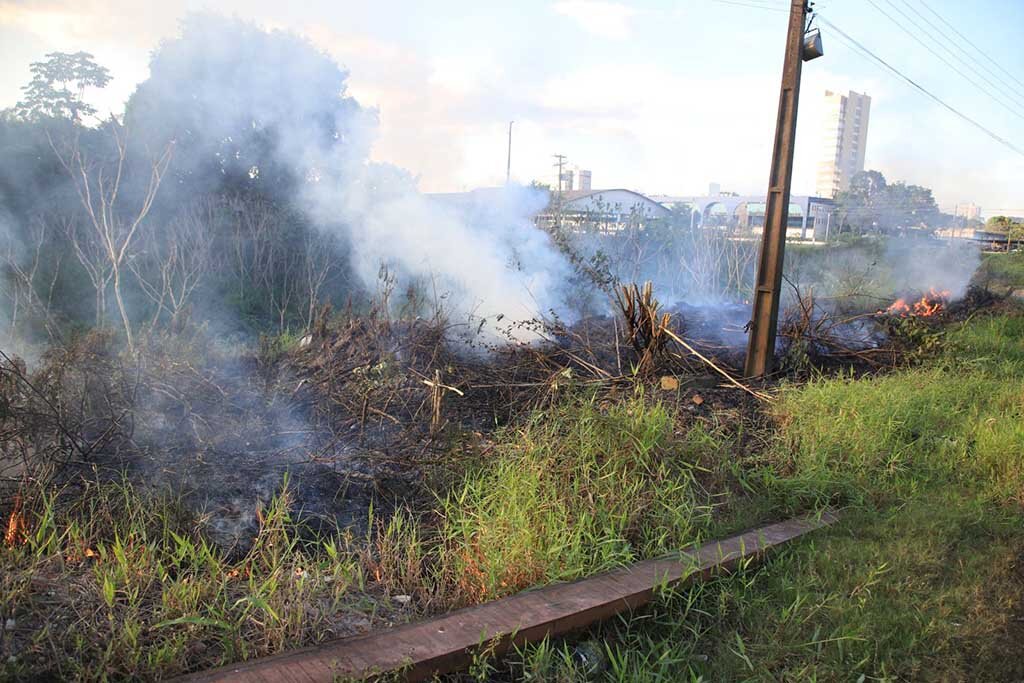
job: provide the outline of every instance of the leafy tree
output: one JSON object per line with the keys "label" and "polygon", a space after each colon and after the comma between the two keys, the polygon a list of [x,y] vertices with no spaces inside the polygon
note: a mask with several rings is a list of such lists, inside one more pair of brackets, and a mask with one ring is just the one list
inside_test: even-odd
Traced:
{"label": "leafy tree", "polygon": [[922,229],[933,228],[943,222],[944,216],[939,209],[929,188],[902,182],[888,183],[882,173],[871,170],[856,174],[851,180],[850,188],[837,196],[836,201],[845,225],[860,232],[870,231],[891,232],[909,229]]}
{"label": "leafy tree", "polygon": [[940,221],[942,215],[929,188],[897,182],[892,184],[887,187],[880,225],[885,229],[928,228],[934,228]]}
{"label": "leafy tree", "polygon": [[839,207],[841,216],[845,216],[845,223],[861,232],[873,229],[878,223],[880,206],[884,201],[888,184],[880,172],[872,170],[856,174],[851,180],[849,189],[839,194],[836,198],[836,202]]}
{"label": "leafy tree", "polygon": [[30,68],[33,75],[31,82],[23,88],[25,98],[15,106],[15,115],[26,120],[55,119],[67,119],[79,124],[83,117],[95,114],[96,110],[84,101],[84,94],[87,88],[104,88],[111,78],[107,69],[96,63],[90,53],[80,51],[75,53],[52,52],[46,55],[45,61],[32,63]]}
{"label": "leafy tree", "polygon": [[1024,240],[1024,221],[1017,220],[1011,217],[999,215],[989,218],[985,224],[985,230],[996,233],[1003,234],[1007,236],[1008,241],[1015,241]]}

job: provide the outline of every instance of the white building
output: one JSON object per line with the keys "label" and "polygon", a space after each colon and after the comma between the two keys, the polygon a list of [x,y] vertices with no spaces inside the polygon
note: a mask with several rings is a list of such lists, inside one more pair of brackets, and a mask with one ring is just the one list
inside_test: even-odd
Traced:
{"label": "white building", "polygon": [[869,96],[851,91],[845,95],[826,90],[826,108],[822,154],[817,170],[816,193],[819,197],[834,198],[838,193],[848,189],[851,178],[857,173],[864,170],[864,166],[871,101]]}
{"label": "white building", "polygon": [[967,220],[980,220],[981,216],[981,207],[973,203],[961,204],[954,205],[954,217],[963,218]]}

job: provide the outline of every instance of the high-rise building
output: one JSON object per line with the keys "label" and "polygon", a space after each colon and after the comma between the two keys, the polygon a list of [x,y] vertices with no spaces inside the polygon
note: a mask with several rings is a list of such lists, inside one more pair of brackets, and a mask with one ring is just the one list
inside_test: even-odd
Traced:
{"label": "high-rise building", "polygon": [[817,196],[832,198],[849,188],[850,180],[856,173],[863,171],[870,114],[871,100],[869,96],[851,91],[845,95],[826,90],[826,109],[822,156],[818,166],[816,184]]}
{"label": "high-rise building", "polygon": [[973,203],[969,203],[965,204],[957,204],[954,208],[954,216],[964,218],[968,220],[980,220],[981,212],[981,207]]}
{"label": "high-rise building", "polygon": [[575,189],[574,184],[575,173],[572,169],[562,171],[560,180],[561,180],[561,189],[565,191],[572,191]]}
{"label": "high-rise building", "polygon": [[582,169],[578,171],[579,190],[584,191],[590,191],[592,182],[592,174],[590,170]]}

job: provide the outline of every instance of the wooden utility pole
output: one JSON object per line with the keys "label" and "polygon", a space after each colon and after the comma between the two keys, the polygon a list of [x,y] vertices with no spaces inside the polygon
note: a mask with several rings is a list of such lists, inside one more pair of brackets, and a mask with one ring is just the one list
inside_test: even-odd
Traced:
{"label": "wooden utility pole", "polygon": [[758,377],[769,373],[773,366],[790,198],[800,80],[802,68],[804,37],[808,7],[806,0],[791,0],[791,6],[775,138],[759,264],[750,325],[745,371],[746,377]]}
{"label": "wooden utility pole", "polygon": [[555,167],[558,169],[558,180],[557,191],[560,197],[562,190],[563,172],[566,156],[561,154],[556,154],[552,156],[556,159]]}

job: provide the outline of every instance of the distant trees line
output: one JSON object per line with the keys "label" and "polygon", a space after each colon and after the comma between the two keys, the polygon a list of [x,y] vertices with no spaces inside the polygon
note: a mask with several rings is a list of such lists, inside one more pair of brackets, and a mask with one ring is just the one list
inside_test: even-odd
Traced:
{"label": "distant trees line", "polygon": [[995,233],[1006,236],[1007,240],[1013,242],[1024,241],[1024,218],[1011,217],[1000,215],[991,217],[985,222],[984,227],[986,231]]}
{"label": "distant trees line", "polygon": [[851,178],[850,187],[835,198],[837,219],[843,230],[859,233],[896,233],[912,229],[930,231],[955,224],[956,218],[939,210],[930,188],[901,182],[889,183],[883,174],[875,170],[859,172]]}

